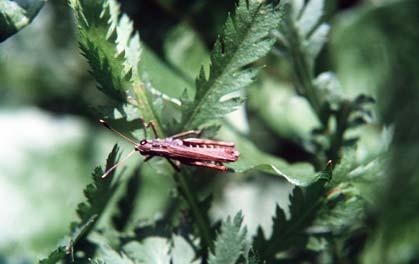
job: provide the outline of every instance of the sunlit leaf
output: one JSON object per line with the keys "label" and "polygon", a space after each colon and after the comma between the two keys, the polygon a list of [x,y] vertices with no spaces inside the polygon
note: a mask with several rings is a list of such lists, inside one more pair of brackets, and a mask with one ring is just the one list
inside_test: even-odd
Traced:
{"label": "sunlit leaf", "polygon": [[46,0],[26,0],[20,1],[4,0],[0,0],[0,43],[6,39],[14,34],[26,26],[32,21],[44,4]]}
{"label": "sunlit leaf", "polygon": [[253,170],[258,170],[267,173],[284,177],[286,180],[295,185],[302,186],[306,186],[313,182],[316,178],[313,167],[308,163],[300,163],[290,164],[280,158],[262,152],[251,142],[227,129],[225,129],[220,132],[224,141],[229,139],[234,140],[236,147],[240,153],[240,157],[238,161],[226,164],[230,168],[234,169],[235,172],[242,173]]}
{"label": "sunlit leaf", "polygon": [[276,26],[279,22],[278,14],[273,7],[265,3],[255,0],[247,1],[241,0],[237,6],[235,14],[228,16],[223,33],[217,40],[211,55],[211,64],[209,73],[207,77],[202,67],[196,82],[196,93],[194,99],[190,100],[187,96],[183,97],[183,107],[181,127],[184,129],[191,129],[196,128],[210,120],[222,117],[226,114],[234,110],[244,101],[235,94],[229,98],[225,97],[239,91],[254,81],[258,69],[250,65],[263,56],[269,51],[274,42],[269,34]]}

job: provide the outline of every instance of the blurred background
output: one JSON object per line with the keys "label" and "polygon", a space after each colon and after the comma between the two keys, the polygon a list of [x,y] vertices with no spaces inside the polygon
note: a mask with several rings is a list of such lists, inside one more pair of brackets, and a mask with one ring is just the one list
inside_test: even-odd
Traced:
{"label": "blurred background", "polygon": [[[69,224],[76,218],[75,207],[83,198],[82,189],[91,181],[90,174],[94,167],[102,164],[115,142],[121,142],[125,154],[131,148],[101,127],[96,121],[101,117],[96,107],[109,103],[98,89],[78,48],[75,27],[70,9],[65,1],[47,1],[30,25],[0,44],[0,263],[30,263],[49,252],[68,230]],[[416,1],[352,0],[326,0],[324,19],[332,26],[329,40],[316,62],[316,72],[335,71],[347,96],[354,96],[362,92],[373,96],[378,101],[374,107],[376,121],[356,132],[361,136],[356,153],[358,159],[368,159],[383,150],[383,128],[396,120],[406,126],[403,131],[408,131],[418,124],[404,124],[402,120],[418,110],[416,83],[418,67],[417,58],[417,32],[419,9]],[[135,27],[140,33],[143,48],[141,68],[154,85],[170,96],[179,97],[184,88],[193,87],[200,65],[208,65],[208,54],[225,20],[228,11],[234,10],[235,1],[193,0],[120,0],[122,10],[134,21]],[[255,84],[248,88],[248,100],[245,107],[228,120],[238,129],[249,137],[261,150],[293,162],[310,160],[310,155],[295,143],[295,139],[308,137],[317,121],[306,102],[293,92],[290,68],[285,61],[271,54],[260,63],[266,65]],[[235,213],[240,207],[234,200],[243,200],[245,220],[252,233],[258,224],[269,225],[275,203],[286,204],[290,187],[262,175],[261,180],[231,181],[221,182],[218,192],[222,189],[227,189],[216,201],[212,213],[219,216]],[[145,176],[139,184],[142,190],[136,206],[137,220],[156,217],[164,206],[173,186],[172,178],[156,173],[149,177]],[[385,202],[378,193],[374,199],[397,209],[397,192]],[[403,222],[403,217],[395,220],[391,218],[384,226]],[[376,220],[381,215],[388,215],[376,209],[371,219]],[[402,115],[397,111],[405,104],[411,106]],[[406,174],[416,174],[418,169],[408,167]],[[408,190],[418,182],[414,180],[413,185],[401,186],[400,190]],[[415,208],[417,195],[413,194],[411,208]],[[417,162],[415,152],[406,159]],[[411,137],[414,142],[418,136],[413,133]],[[402,132],[399,140],[405,143]]]}

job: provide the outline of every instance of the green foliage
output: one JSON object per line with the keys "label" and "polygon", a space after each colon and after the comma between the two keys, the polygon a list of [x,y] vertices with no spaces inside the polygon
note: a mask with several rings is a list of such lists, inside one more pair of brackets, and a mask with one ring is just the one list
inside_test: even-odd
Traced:
{"label": "green foliage", "polygon": [[[415,47],[404,42],[404,31],[395,35],[394,43],[406,43],[401,47],[385,44],[390,63],[378,68],[372,79],[377,86],[385,84],[391,98],[382,99],[383,119],[395,123],[395,138],[390,148],[391,136],[386,136],[380,120],[373,120],[371,104],[375,101],[368,93],[379,99],[378,90],[352,88],[350,83],[341,80],[341,70],[329,69],[329,48],[326,44],[331,25],[323,22],[325,15],[340,15],[322,0],[275,1],[239,0],[226,16],[224,27],[216,28],[221,22],[214,21],[208,32],[202,31],[201,15],[219,10],[215,1],[176,1],[127,1],[122,8],[132,13],[133,21],[121,12],[117,0],[69,0],[76,27],[79,46],[97,86],[106,96],[90,100],[82,113],[92,119],[91,106],[111,124],[130,136],[140,134],[141,121],[154,121],[160,138],[191,129],[203,128],[202,137],[234,142],[240,153],[239,161],[225,164],[230,170],[229,174],[198,167],[181,166],[176,172],[164,158],[156,157],[147,162],[125,163],[130,173],[124,178],[115,177],[115,172],[102,180],[103,170],[97,167],[92,174],[93,180],[84,190],[85,201],[79,204],[76,211],[78,218],[71,226],[70,231],[50,255],[38,263],[76,262],[85,263],[194,263],[242,263],[251,264],[289,262],[294,263],[352,263],[362,259],[365,263],[378,262],[383,255],[397,263],[416,261],[418,240],[413,234],[418,228],[415,208],[419,199],[414,189],[417,185],[415,164],[418,154],[415,104],[417,97],[415,74],[419,66],[413,62]],[[142,8],[149,5],[163,12],[146,16],[135,13],[137,5]],[[224,198],[243,210],[232,218],[221,217],[232,213],[223,202]],[[105,171],[120,159],[116,145],[108,157]],[[412,18],[416,9],[404,7],[400,13]],[[81,91],[87,90],[83,86],[74,96],[72,107],[82,97]],[[412,82],[407,99],[400,86]],[[390,71],[389,65],[401,65],[409,61],[410,70],[395,67]],[[90,144],[97,136],[95,131],[85,143],[90,152]],[[84,84],[88,77],[79,73],[80,80],[70,84]],[[387,43],[394,42],[381,31],[380,40]],[[352,50],[346,58],[365,58]],[[272,215],[272,224],[264,224],[261,218]],[[271,197],[275,208],[266,205],[265,197]],[[390,17],[392,13],[383,7],[383,17]],[[139,25],[143,43],[133,26]],[[259,196],[256,201],[248,199],[250,193]],[[345,42],[346,31],[337,31]],[[249,104],[243,104],[245,95],[250,97]],[[408,103],[406,107],[398,102],[398,98]],[[142,22],[153,17],[151,25]],[[218,38],[210,38],[215,32],[220,32]],[[398,32],[399,26],[394,24],[392,30]],[[1,9],[0,24],[5,19]],[[225,116],[238,109],[233,117]],[[149,39],[151,31],[157,39]],[[405,252],[400,258],[395,252]],[[370,28],[362,34],[368,36]]]}
{"label": "green foliage", "polygon": [[325,184],[332,178],[331,163],[325,170],[317,175],[317,180],[304,189],[296,186],[290,196],[290,204],[289,209],[290,217],[287,219],[284,211],[278,206],[276,206],[275,216],[273,218],[272,235],[268,238],[265,237],[263,230],[259,227],[257,234],[254,238],[253,245],[255,251],[261,258],[269,263],[273,263],[277,253],[289,250],[303,250],[309,236],[305,231],[306,228],[310,227],[315,219],[318,212],[325,200]]}
{"label": "green foliage", "polygon": [[[194,251],[186,241],[181,236],[173,236],[172,241],[169,240],[162,237],[150,237],[146,239],[141,243],[135,242],[131,242],[125,245],[122,252],[118,253],[103,241],[97,241],[100,245],[99,250],[98,257],[91,262],[94,263],[140,263],[167,263],[180,264],[185,263],[198,264],[194,260]],[[103,240],[103,238],[99,238],[99,240]]]}
{"label": "green foliage", "polygon": [[107,245],[101,245],[99,249],[99,257],[91,261],[91,263],[100,264],[112,263],[119,264],[134,264],[135,262],[122,253],[120,254]]}
{"label": "green foliage", "polygon": [[91,68],[91,72],[98,84],[99,89],[112,98],[121,101],[125,101],[125,93],[130,85],[130,75],[136,75],[138,62],[140,54],[138,34],[131,37],[133,27],[128,18],[125,16],[120,17],[119,6],[115,1],[87,1],[71,0],[70,4],[74,12],[79,32],[79,45]]}
{"label": "green foliage", "polygon": [[138,263],[170,263],[170,246],[167,240],[163,238],[157,237],[149,237],[141,243],[136,242],[132,242],[128,244],[124,247],[124,251],[126,251],[128,255]]}
{"label": "green foliage", "polygon": [[210,120],[222,117],[226,114],[235,110],[243,101],[241,98],[234,95],[230,98],[225,97],[239,91],[251,83],[254,79],[257,73],[257,68],[251,66],[251,64],[265,55],[271,48],[274,42],[269,33],[278,25],[279,19],[278,14],[273,7],[254,0],[249,1],[241,0],[238,5],[234,16],[229,16],[225,25],[223,33],[217,40],[211,55],[211,64],[208,79],[205,75],[203,67],[196,82],[196,93],[193,101],[189,101],[189,96],[185,95],[182,102],[185,106],[182,112],[182,118],[181,127],[184,129],[196,128]]}
{"label": "green foliage", "polygon": [[107,159],[105,170],[102,170],[99,166],[95,169],[92,175],[93,183],[87,185],[84,191],[84,194],[88,201],[78,204],[77,213],[80,219],[80,223],[84,223],[94,215],[100,217],[107,205],[115,190],[115,186],[112,184],[113,176],[115,172],[113,170],[109,176],[104,179],[103,180],[102,176],[105,171],[110,168],[116,163],[119,158],[117,157],[119,149],[117,145],[115,145],[112,150]]}
{"label": "green foliage", "polygon": [[[79,204],[77,209],[77,213],[79,217],[79,221],[71,224],[71,228],[70,235],[64,238],[60,244],[47,258],[40,261],[39,263],[48,264],[56,263],[60,260],[65,257],[66,254],[73,254],[77,242],[85,237],[93,227],[100,217],[107,206],[115,190],[115,186],[111,185],[112,181],[113,171],[105,180],[101,178],[104,172],[100,167],[97,167],[92,174],[93,182],[85,187],[84,193],[87,201]],[[113,166],[118,161],[118,148],[116,144],[108,156],[105,168],[105,171]]]}
{"label": "green foliage", "polygon": [[242,228],[243,217],[241,212],[238,212],[232,220],[229,216],[222,224],[221,228],[221,232],[218,236],[215,241],[215,249],[214,254],[209,256],[209,264],[234,264],[243,253],[246,245],[246,228]]}
{"label": "green foliage", "polygon": [[[308,101],[321,124],[320,128],[315,129],[310,144],[317,154],[318,163],[317,167],[329,160],[337,161],[341,156],[342,147],[355,144],[358,137],[345,138],[345,132],[371,121],[372,113],[366,106],[375,101],[372,97],[362,94],[352,99],[344,95],[341,85],[335,74],[326,71],[315,77],[315,60],[325,43],[330,26],[320,21],[323,15],[324,0],[310,0],[305,5],[300,1],[282,1],[280,7],[284,22],[280,26],[276,34],[278,41],[278,54],[287,58],[292,65],[296,92]],[[323,151],[323,155],[318,154]]]}
{"label": "green foliage", "polygon": [[[97,215],[93,215],[86,221],[82,224],[72,226],[71,234],[63,239],[54,251],[51,252],[48,257],[39,261],[39,264],[54,264],[58,262],[63,259],[66,255],[74,253],[74,247],[77,242],[84,237],[86,233],[92,226],[97,218]],[[73,255],[70,257],[74,257]]]}
{"label": "green foliage", "polygon": [[220,134],[224,139],[234,140],[237,148],[241,153],[245,153],[248,155],[242,157],[236,162],[228,165],[228,167],[234,169],[235,172],[240,173],[244,173],[255,170],[274,175],[277,175],[283,177],[292,184],[299,186],[306,186],[315,181],[317,177],[311,164],[307,163],[299,163],[289,164],[284,160],[258,150],[256,146],[249,141],[235,133],[231,130],[223,129]]}
{"label": "green foliage", "polygon": [[0,0],[0,43],[16,33],[23,28],[28,25],[37,14],[44,4],[46,0],[28,0],[22,1]]}
{"label": "green foliage", "polygon": [[[378,9],[367,9],[365,15],[358,17],[346,28],[349,32],[353,31],[353,27],[359,24],[366,25],[374,32],[378,38],[383,40],[381,51],[374,50],[365,40],[357,40],[361,48],[367,53],[380,52],[385,52],[387,63],[376,60],[371,60],[372,67],[377,69],[375,78],[381,75],[379,97],[381,101],[382,117],[385,121],[394,123],[394,134],[386,169],[383,173],[385,176],[373,210],[370,217],[375,224],[371,226],[370,231],[362,256],[362,262],[369,263],[384,260],[390,263],[413,263],[418,262],[419,256],[418,249],[419,239],[416,235],[419,229],[419,214],[417,210],[419,203],[419,196],[417,190],[419,183],[417,160],[419,156],[418,148],[419,138],[419,127],[416,121],[419,115],[417,110],[419,78],[416,73],[419,66],[418,61],[411,56],[417,51],[416,44],[419,39],[418,31],[410,31],[410,26],[402,26],[406,21],[408,25],[419,24],[417,13],[418,3],[407,1],[389,3]],[[387,20],[390,13],[394,21]]]}

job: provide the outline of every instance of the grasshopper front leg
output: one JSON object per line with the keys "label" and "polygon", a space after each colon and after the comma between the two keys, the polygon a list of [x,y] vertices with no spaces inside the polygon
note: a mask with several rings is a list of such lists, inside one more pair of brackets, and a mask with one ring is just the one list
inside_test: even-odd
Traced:
{"label": "grasshopper front leg", "polygon": [[158,135],[155,122],[152,120],[147,123],[144,119],[140,117],[139,119],[141,120],[142,124],[144,129],[145,137],[147,137],[146,128],[147,128],[151,127],[153,131],[155,138],[159,138],[159,135]]}

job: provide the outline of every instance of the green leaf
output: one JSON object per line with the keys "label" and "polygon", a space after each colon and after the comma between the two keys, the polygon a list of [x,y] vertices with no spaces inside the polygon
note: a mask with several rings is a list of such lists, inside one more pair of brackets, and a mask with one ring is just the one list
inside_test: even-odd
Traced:
{"label": "green leaf", "polygon": [[[293,7],[291,11],[292,13],[292,17],[296,20],[300,17],[303,11],[304,5],[305,5],[305,1],[303,0],[294,0],[293,2],[292,0]],[[284,2],[285,4],[285,1]]]}
{"label": "green leaf", "polygon": [[225,164],[238,173],[244,173],[252,170],[256,170],[283,177],[292,184],[299,186],[306,186],[313,182],[317,177],[311,164],[307,163],[299,163],[289,164],[284,160],[275,156],[267,154],[261,151],[251,142],[240,136],[229,129],[224,129],[220,131],[220,137],[224,140],[230,140],[235,142],[236,147],[240,153],[240,157],[237,162]]}
{"label": "green leaf", "polygon": [[[81,0],[70,0],[70,5],[73,10],[79,32],[79,44],[83,54],[86,58],[91,68],[91,72],[98,83],[98,87],[106,94],[115,99],[124,100],[124,92],[129,85],[127,76],[120,76],[124,69],[124,62],[121,54],[117,54],[117,49],[115,43],[116,36],[117,12],[114,7],[117,2],[111,1],[94,1],[90,2]],[[111,6],[109,3],[113,3]]]}
{"label": "green leaf", "polygon": [[139,173],[140,169],[137,167],[132,174],[125,184],[123,194],[119,199],[117,205],[117,211],[112,218],[113,225],[115,229],[119,231],[123,231],[126,227],[133,216],[135,209],[136,203],[136,199],[140,193],[142,187],[142,183],[143,179],[142,174]]}
{"label": "green leaf", "polygon": [[316,116],[305,99],[295,94],[291,85],[284,82],[278,82],[274,79],[263,74],[262,78],[257,87],[251,87],[248,91],[248,108],[257,113],[267,126],[277,133],[280,137],[284,137],[292,140],[296,142],[301,142],[301,140],[309,140],[311,135],[312,130],[320,125]]}
{"label": "green leaf", "polygon": [[327,40],[327,37],[330,30],[330,26],[327,24],[323,23],[317,28],[309,38],[306,47],[308,51],[309,55],[313,60],[317,57]]}
{"label": "green leaf", "polygon": [[238,5],[234,16],[229,15],[225,24],[223,33],[217,40],[211,55],[211,64],[208,78],[206,77],[203,68],[196,82],[196,92],[193,102],[185,95],[183,99],[184,108],[182,114],[181,128],[186,129],[196,128],[212,119],[220,118],[236,109],[241,104],[243,100],[235,95],[226,98],[226,96],[239,91],[251,83],[257,74],[257,69],[251,66],[251,64],[269,52],[274,42],[270,37],[269,33],[278,25],[279,19],[278,14],[273,7],[267,4],[254,0],[247,1],[241,0]]}
{"label": "green leaf", "polygon": [[114,106],[101,106],[95,107],[95,111],[97,111],[102,116],[105,118],[112,119],[124,119],[129,122],[134,120],[140,118],[140,114],[135,106],[131,104],[126,104],[126,103],[118,106],[112,107]]}
{"label": "green leaf", "polygon": [[39,11],[43,6],[46,0],[28,0],[18,1],[4,0],[0,0],[0,42],[4,41],[9,37],[13,35],[26,26],[32,21]]}
{"label": "green leaf", "polygon": [[312,225],[325,198],[325,185],[332,177],[331,163],[325,170],[317,174],[317,181],[305,188],[295,187],[290,197],[290,204],[289,208],[290,216],[288,220],[284,212],[278,205],[273,220],[272,235],[267,240],[261,227],[259,228],[257,234],[254,238],[253,243],[253,247],[259,256],[268,263],[273,263],[276,255],[279,253],[292,248],[304,248],[308,236],[305,232],[306,228]]}
{"label": "green leaf", "polygon": [[[148,80],[152,86],[157,88],[160,91],[172,97],[180,97],[185,89],[188,91],[193,91],[193,83],[190,83],[179,75],[179,73],[175,71],[175,69],[166,63],[160,58],[145,44],[143,50],[142,62],[140,66],[140,71],[143,77],[144,81]],[[162,78],[163,75],[166,78]]]}
{"label": "green leaf", "polygon": [[[84,194],[88,201],[78,204],[77,213],[80,219],[79,221],[71,224],[71,234],[64,238],[63,242],[50,254],[48,258],[42,260],[38,263],[47,264],[57,263],[60,259],[64,258],[66,254],[73,253],[73,249],[78,241],[84,238],[90,231],[98,220],[108,204],[115,190],[115,186],[111,185],[114,172],[113,170],[108,177],[104,179],[101,178],[104,172],[100,167],[97,167],[92,174],[93,182],[85,187]],[[118,152],[119,148],[116,144],[108,156],[105,169],[106,170],[112,167],[117,161]]]}
{"label": "green leaf", "polygon": [[314,77],[314,60],[323,46],[326,40],[326,36],[329,30],[329,26],[324,23],[319,23],[323,13],[324,0],[310,0],[305,5],[301,15],[295,15],[297,9],[301,9],[301,2],[289,1],[281,1],[280,8],[284,18],[284,22],[280,24],[278,39],[283,46],[282,53],[289,59],[293,66],[297,92],[302,95],[305,96],[317,114],[320,115],[321,107],[321,103],[317,97],[318,95],[311,82]]}
{"label": "green leaf", "polygon": [[135,242],[131,242],[124,246],[124,250],[129,257],[133,259],[137,263],[142,263],[146,264],[151,263],[170,263],[171,259],[170,252],[170,246],[167,240],[163,238],[159,237],[150,237],[145,239],[142,243]]}
{"label": "green leaf", "polygon": [[91,229],[92,226],[95,222],[97,215],[93,215],[84,223],[74,227],[70,235],[65,237],[59,244],[55,250],[51,252],[47,258],[43,259],[38,262],[40,264],[54,264],[64,258],[68,254],[72,254],[74,245],[84,236],[87,231]]}
{"label": "green leaf", "polygon": [[335,110],[338,108],[340,103],[344,97],[341,84],[335,73],[331,72],[321,72],[313,81],[313,85],[317,88],[319,92],[319,96],[322,101],[328,101],[332,109]]}
{"label": "green leaf", "polygon": [[[323,15],[324,0],[311,0],[306,3],[301,16],[296,16],[292,9],[300,8],[301,3],[292,1],[282,1],[280,5],[280,9],[284,17],[284,23],[280,24],[278,36],[278,40],[281,45],[278,54],[283,55],[289,60],[293,68],[294,79],[297,93],[305,97],[316,114],[321,126],[312,136],[310,141],[307,145],[312,151],[317,153],[316,158],[316,164],[324,163],[328,160],[338,161],[341,157],[343,147],[352,145],[357,142],[357,137],[345,138],[345,132],[351,128],[364,124],[368,121],[367,117],[370,117],[370,111],[366,109],[364,104],[357,103],[357,99],[346,98],[342,93],[340,83],[333,73],[322,73],[315,79],[315,60],[324,45],[329,29],[329,25],[320,22]],[[362,117],[357,119],[353,115],[362,115]]]}
{"label": "green leaf", "polygon": [[99,245],[99,250],[98,257],[91,261],[91,263],[100,264],[134,264],[135,262],[122,253],[121,254],[117,252],[109,246],[104,244]]}
{"label": "green leaf", "polygon": [[141,117],[147,122],[153,120],[156,122],[157,130],[160,135],[164,136],[159,120],[154,111],[143,84],[140,79],[138,64],[140,59],[141,51],[139,39],[139,35],[133,31],[133,24],[126,15],[121,15],[118,3],[114,0],[102,0],[98,1],[78,0],[70,0],[70,4],[73,10],[79,34],[79,43],[82,54],[86,57],[91,68],[91,72],[98,84],[98,88],[111,98],[121,103],[127,103],[127,90],[131,88],[135,95],[135,101],[129,99],[129,103],[134,105],[140,113]]}
{"label": "green leaf", "polygon": [[87,1],[88,0],[70,0],[70,6],[72,7],[76,21],[79,35],[79,43],[82,53],[86,58],[91,68],[91,72],[98,84],[98,88],[113,99],[125,102],[125,92],[131,86],[130,79],[131,75],[138,75],[137,70],[137,64],[140,56],[139,39],[137,34],[133,35],[133,29],[132,24],[125,15],[120,18],[119,6],[115,0]]}
{"label": "green leaf", "polygon": [[[115,190],[115,185],[111,185],[114,178],[115,170],[110,173],[106,178],[102,178],[104,171],[99,167],[97,167],[92,174],[93,182],[85,187],[84,194],[87,199],[87,201],[79,204],[77,208],[77,213],[80,219],[80,222],[83,223],[92,216],[96,215],[100,217],[107,205]],[[119,158],[118,157],[118,153],[119,149],[117,145],[115,145],[112,150],[107,159],[105,171],[113,166]]]}
{"label": "green leaf", "polygon": [[302,37],[307,37],[312,30],[316,27],[320,20],[323,14],[323,12],[324,0],[311,0],[307,2],[307,3],[300,18],[298,20],[297,24],[296,24]]}
{"label": "green leaf", "polygon": [[[117,37],[116,42],[117,46],[116,49],[118,54],[125,53],[124,70],[125,73],[131,72],[133,80],[138,80],[138,63],[140,62],[141,52],[140,41],[138,33],[134,33],[133,23],[126,14],[123,14],[119,20],[116,29]],[[119,15],[119,7],[114,14],[116,16],[115,20],[117,20]]]}
{"label": "green leaf", "polygon": [[50,253],[48,257],[39,261],[38,263],[41,264],[54,264],[61,260],[67,253],[68,255],[66,248],[67,250],[67,246],[63,245],[59,245],[54,251]]}
{"label": "green leaf", "polygon": [[220,233],[217,237],[215,243],[215,250],[214,254],[211,254],[209,258],[209,264],[234,264],[243,253],[246,243],[246,228],[242,226],[243,217],[241,212],[238,212],[232,220],[229,216],[222,224]]}
{"label": "green leaf", "polygon": [[202,64],[206,70],[209,63],[209,55],[204,42],[200,39],[198,34],[186,23],[180,23],[173,28],[166,36],[164,43],[164,52],[168,61],[172,65],[177,68],[178,76],[183,76],[183,79],[192,85],[194,84],[193,80],[199,73],[199,71]]}
{"label": "green leaf", "polygon": [[200,263],[199,260],[193,261],[195,258],[195,253],[193,249],[186,241],[183,237],[177,235],[173,235],[173,246],[171,250],[172,262],[172,264],[196,264]]}
{"label": "green leaf", "polygon": [[95,232],[94,242],[99,245],[99,251],[97,257],[93,263],[111,263],[122,264],[143,263],[145,264],[156,263],[191,264],[196,264],[200,262],[194,261],[195,257],[195,253],[191,246],[180,236],[173,236],[173,242],[171,246],[170,241],[162,237],[149,237],[140,243],[136,241],[130,242],[123,246],[123,252],[118,253],[108,245],[105,238]]}

